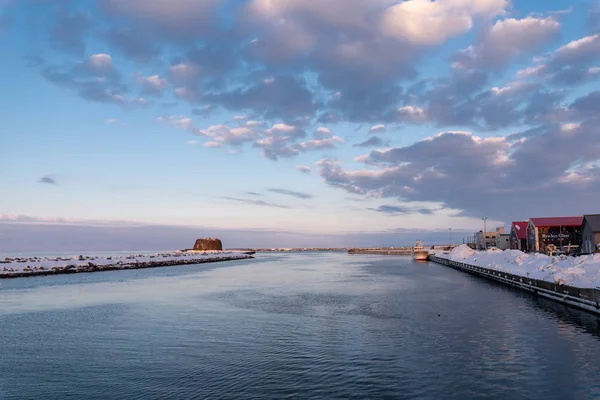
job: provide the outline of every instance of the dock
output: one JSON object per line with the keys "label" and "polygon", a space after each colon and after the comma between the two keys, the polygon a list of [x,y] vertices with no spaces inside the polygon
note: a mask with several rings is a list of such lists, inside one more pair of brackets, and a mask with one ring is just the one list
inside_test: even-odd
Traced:
{"label": "dock", "polygon": [[581,288],[565,285],[561,285],[554,283],[530,278],[490,269],[476,266],[431,255],[429,258],[430,261],[495,281],[527,291],[535,295],[541,296],[558,302],[593,313],[600,316],[600,290],[591,288]]}

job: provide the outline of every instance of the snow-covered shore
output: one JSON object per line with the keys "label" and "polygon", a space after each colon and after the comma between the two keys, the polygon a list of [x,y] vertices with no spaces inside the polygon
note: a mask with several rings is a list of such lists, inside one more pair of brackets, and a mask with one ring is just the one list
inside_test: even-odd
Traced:
{"label": "snow-covered shore", "polygon": [[585,255],[577,257],[557,256],[549,256],[537,253],[526,253],[516,250],[509,250],[489,249],[485,251],[475,251],[465,245],[461,245],[448,252],[436,252],[436,257],[459,262],[483,268],[494,270],[562,285],[566,285],[581,288],[591,288],[600,289],[600,254]]}
{"label": "snow-covered shore", "polygon": [[0,278],[22,277],[40,275],[46,275],[66,273],[91,272],[124,269],[133,269],[193,264],[253,258],[246,254],[231,251],[187,252],[176,251],[161,253],[106,256],[88,256],[80,255],[69,257],[26,257],[6,258],[0,261]]}

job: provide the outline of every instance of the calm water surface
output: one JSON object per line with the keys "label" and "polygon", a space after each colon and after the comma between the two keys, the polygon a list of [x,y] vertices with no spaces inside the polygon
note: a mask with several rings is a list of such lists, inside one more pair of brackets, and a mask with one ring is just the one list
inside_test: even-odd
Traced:
{"label": "calm water surface", "polygon": [[405,257],[349,255],[341,253],[314,253],[306,254],[259,254],[255,260],[205,265],[19,279],[0,281],[0,399],[146,399],[279,398],[518,399],[600,399],[600,319],[439,265],[415,264]]}

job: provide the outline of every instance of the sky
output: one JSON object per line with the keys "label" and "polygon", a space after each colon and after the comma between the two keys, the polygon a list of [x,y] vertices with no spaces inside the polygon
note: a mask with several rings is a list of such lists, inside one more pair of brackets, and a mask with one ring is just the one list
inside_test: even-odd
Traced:
{"label": "sky", "polygon": [[483,228],[483,217],[491,228],[534,217],[600,213],[600,1],[453,0],[0,0],[0,101],[3,107],[0,122],[0,226],[0,238],[7,251],[34,246],[26,240],[45,232],[35,245],[67,248],[82,236],[113,246],[117,228],[120,248],[159,247],[160,241],[140,240],[140,225],[158,237],[190,237],[215,234],[227,237],[226,246],[395,245],[412,241],[415,234],[443,242],[452,229],[457,241]]}

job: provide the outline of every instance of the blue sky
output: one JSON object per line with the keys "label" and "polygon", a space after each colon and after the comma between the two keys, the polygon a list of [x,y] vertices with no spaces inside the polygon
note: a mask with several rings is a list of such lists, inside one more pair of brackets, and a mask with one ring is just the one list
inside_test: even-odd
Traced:
{"label": "blue sky", "polygon": [[[327,235],[342,243],[350,235],[365,231],[365,245],[393,243],[399,229],[439,232],[480,230],[483,215],[493,227],[536,216],[569,215],[598,212],[600,141],[598,114],[600,107],[600,7],[598,1],[416,0],[246,0],[110,0],[82,1],[0,0],[1,100],[3,112],[0,129],[2,198],[0,208],[2,224],[29,224],[125,226],[134,223],[201,228],[203,232],[228,230],[235,245],[262,244],[247,232],[293,232],[297,241],[309,246],[311,239]],[[263,246],[277,246],[277,235],[263,240]]]}

